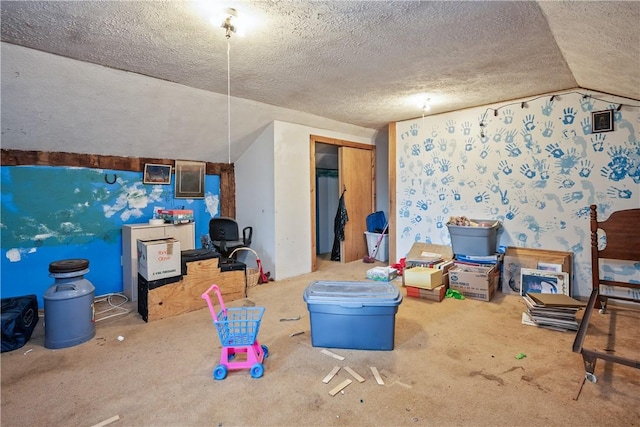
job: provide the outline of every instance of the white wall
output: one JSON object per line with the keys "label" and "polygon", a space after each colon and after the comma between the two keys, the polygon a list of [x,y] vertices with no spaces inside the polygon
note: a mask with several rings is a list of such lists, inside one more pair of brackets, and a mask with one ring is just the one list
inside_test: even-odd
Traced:
{"label": "white wall", "polygon": [[[374,144],[374,139],[323,129],[277,121],[273,125],[273,151],[271,156],[267,154],[269,144],[268,129],[256,143],[259,147],[249,149],[236,163],[236,193],[237,216],[247,223],[255,222],[258,217],[263,224],[255,226],[269,226],[268,221],[273,220],[273,242],[268,244],[258,240],[255,247],[264,248],[264,253],[259,253],[265,270],[271,272],[273,277],[280,280],[311,272],[311,205],[310,135],[316,135],[367,144]],[[265,188],[273,182],[273,192]],[[261,182],[254,185],[256,175]],[[266,195],[272,199],[267,201],[263,200]],[[254,170],[252,174],[247,176],[249,170]],[[256,198],[263,201],[256,204]],[[272,161],[272,165],[267,165],[267,161]],[[256,194],[264,190],[266,194]]]}
{"label": "white wall", "polygon": [[[275,224],[274,149],[274,124],[272,123],[260,134],[256,140],[243,154],[235,164],[236,190],[236,218],[241,228],[248,226],[253,226],[253,234],[251,248],[258,253],[264,272],[275,274],[275,260],[274,256],[276,244]],[[246,263],[248,267],[257,267],[255,256],[246,252],[238,258]]]}
{"label": "white wall", "polygon": [[[499,219],[503,229],[498,233],[499,245],[567,251],[574,253],[574,295],[585,297],[591,292],[589,205],[597,204],[602,220],[615,211],[640,207],[640,102],[593,92],[584,98],[585,90],[559,94],[552,103],[549,95],[460,111],[397,123],[396,175],[397,227],[393,235],[396,240],[398,258],[405,256],[414,241],[451,244],[446,224],[451,216],[467,216],[474,219]],[[591,134],[591,112],[617,108],[620,103],[627,104],[619,111],[614,111],[615,131]],[[618,270],[629,278],[640,281],[640,264]],[[496,117],[492,108],[499,109]],[[521,101],[528,101],[523,109]]]}

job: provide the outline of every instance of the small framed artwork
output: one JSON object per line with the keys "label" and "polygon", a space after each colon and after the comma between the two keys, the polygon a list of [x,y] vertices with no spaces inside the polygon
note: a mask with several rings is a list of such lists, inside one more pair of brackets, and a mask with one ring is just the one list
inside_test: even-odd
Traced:
{"label": "small framed artwork", "polygon": [[603,111],[592,112],[592,123],[591,121],[592,129],[592,133],[597,133],[613,131],[613,110],[605,110]]}
{"label": "small framed artwork", "polygon": [[563,294],[569,296],[570,296],[569,282],[568,272],[557,272],[545,270],[526,268],[521,268],[521,295],[523,296],[529,293]]}
{"label": "small framed artwork", "polygon": [[167,185],[171,183],[171,171],[172,167],[171,165],[153,164],[145,164],[144,168],[143,177],[143,184],[156,184]]}
{"label": "small framed artwork", "polygon": [[206,162],[187,161],[175,160],[175,198],[184,198],[189,199],[204,198],[204,193],[206,166]]}

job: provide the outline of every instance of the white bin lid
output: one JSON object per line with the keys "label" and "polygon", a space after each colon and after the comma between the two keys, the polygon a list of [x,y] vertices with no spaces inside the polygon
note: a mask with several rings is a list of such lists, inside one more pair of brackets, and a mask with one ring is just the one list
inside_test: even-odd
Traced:
{"label": "white bin lid", "polygon": [[367,281],[317,281],[312,283],[304,290],[304,301],[310,304],[360,304],[364,306],[394,306],[399,304],[402,300],[402,295],[397,287],[393,284],[389,282]]}

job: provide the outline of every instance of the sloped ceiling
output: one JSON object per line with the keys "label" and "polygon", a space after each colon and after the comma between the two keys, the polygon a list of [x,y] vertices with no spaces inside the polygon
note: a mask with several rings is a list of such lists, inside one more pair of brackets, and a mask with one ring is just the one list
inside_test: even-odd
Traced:
{"label": "sloped ceiling", "polygon": [[[640,92],[640,2],[514,1],[295,1],[270,0],[217,2],[153,1],[2,1],[1,41],[227,95],[227,48],[229,53],[232,96],[304,112],[367,128],[382,129],[389,123],[421,116],[415,96],[423,94],[432,100],[432,114],[580,87],[639,100]],[[221,27],[210,23],[205,11],[212,5],[236,8],[240,17],[251,18],[257,23],[243,38],[234,33],[227,42]]]}

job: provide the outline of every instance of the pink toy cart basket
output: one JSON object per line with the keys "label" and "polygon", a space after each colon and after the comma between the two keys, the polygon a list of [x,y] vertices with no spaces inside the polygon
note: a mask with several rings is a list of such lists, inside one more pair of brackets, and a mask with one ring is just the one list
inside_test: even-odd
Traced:
{"label": "pink toy cart basket", "polygon": [[[268,356],[268,347],[259,343],[256,339],[264,309],[263,307],[226,308],[218,286],[214,284],[201,296],[207,303],[222,346],[220,362],[213,370],[213,378],[220,381],[226,377],[228,370],[249,369],[253,378],[261,378],[264,372],[263,360]],[[220,312],[216,314],[211,297],[212,290],[216,292],[220,306]],[[234,361],[236,354],[246,353],[246,360]]]}

